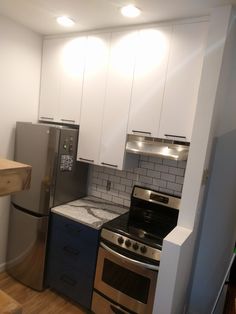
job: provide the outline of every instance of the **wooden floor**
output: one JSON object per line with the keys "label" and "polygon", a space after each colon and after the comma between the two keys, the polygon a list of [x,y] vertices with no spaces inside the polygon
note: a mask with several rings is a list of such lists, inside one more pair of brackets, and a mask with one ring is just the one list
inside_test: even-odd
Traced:
{"label": "wooden floor", "polygon": [[89,312],[76,305],[72,303],[67,299],[48,289],[42,292],[37,292],[21,284],[3,272],[4,273],[0,273],[0,289],[7,293],[10,296],[20,303],[23,307],[23,314],[84,314]]}
{"label": "wooden floor", "polygon": [[224,314],[236,314],[236,283],[231,283],[228,288],[226,299],[224,311]]}

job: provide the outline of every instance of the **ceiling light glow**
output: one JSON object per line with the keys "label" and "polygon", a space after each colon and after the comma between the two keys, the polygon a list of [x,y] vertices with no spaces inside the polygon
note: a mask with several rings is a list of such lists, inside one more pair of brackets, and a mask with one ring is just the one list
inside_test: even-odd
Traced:
{"label": "ceiling light glow", "polygon": [[126,17],[133,18],[139,16],[141,12],[142,11],[133,5],[128,5],[123,7],[122,6],[121,11],[122,15]]}
{"label": "ceiling light glow", "polygon": [[65,27],[70,27],[74,25],[75,23],[71,18],[64,16],[59,17],[57,18],[57,22],[61,25]]}

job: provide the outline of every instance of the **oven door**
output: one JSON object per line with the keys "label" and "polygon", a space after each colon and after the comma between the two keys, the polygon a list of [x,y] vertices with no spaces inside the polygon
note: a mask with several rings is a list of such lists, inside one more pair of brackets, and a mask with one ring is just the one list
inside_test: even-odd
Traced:
{"label": "oven door", "polygon": [[[158,266],[154,265],[151,265],[137,261],[122,255],[109,247],[105,244],[101,242],[99,250],[97,264],[94,288],[104,296],[134,313],[144,314],[152,313],[155,292],[158,273]],[[92,310],[96,313],[102,313],[100,308],[99,310],[94,304]],[[112,310],[106,313],[114,313]]]}

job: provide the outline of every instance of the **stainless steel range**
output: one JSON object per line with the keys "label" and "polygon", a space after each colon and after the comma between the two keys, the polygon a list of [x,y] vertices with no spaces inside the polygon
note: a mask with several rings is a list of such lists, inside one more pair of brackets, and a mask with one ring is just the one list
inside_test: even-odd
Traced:
{"label": "stainless steel range", "polygon": [[153,304],[158,273],[163,240],[170,231],[176,226],[177,222],[180,202],[180,198],[140,187],[134,186],[131,197],[131,204],[129,212],[105,224],[101,232],[101,238],[97,263],[92,305],[92,309],[94,313],[98,314],[102,313],[106,314],[111,313],[119,314],[130,313],[147,314],[152,313]]}

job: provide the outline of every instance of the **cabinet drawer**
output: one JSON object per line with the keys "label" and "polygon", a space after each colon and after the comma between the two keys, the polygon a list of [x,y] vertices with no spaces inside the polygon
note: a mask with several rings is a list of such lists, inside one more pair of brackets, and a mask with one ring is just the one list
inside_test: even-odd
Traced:
{"label": "cabinet drawer", "polygon": [[67,267],[56,264],[57,265],[51,265],[49,275],[50,287],[55,289],[57,291],[70,298],[74,301],[78,303],[87,308],[90,308],[91,304],[92,293],[93,287],[94,274],[89,274],[82,271],[79,271],[72,269],[68,266]]}
{"label": "cabinet drawer", "polygon": [[54,243],[53,239],[51,239],[50,244],[50,250],[49,254],[50,258],[56,261],[60,265],[65,265],[69,264],[73,268],[77,269],[81,268],[83,273],[83,271],[88,272],[94,268],[95,268],[97,256],[97,251],[98,245],[96,240],[92,246],[75,246],[67,241],[62,239],[61,243]]}
{"label": "cabinet drawer", "polygon": [[57,214],[52,213],[51,219],[51,223],[52,237],[54,244],[58,243],[60,245],[61,241],[66,241],[75,248],[79,248],[92,245],[94,244],[95,240],[99,235],[99,230],[97,230],[82,224],[66,218]]}

